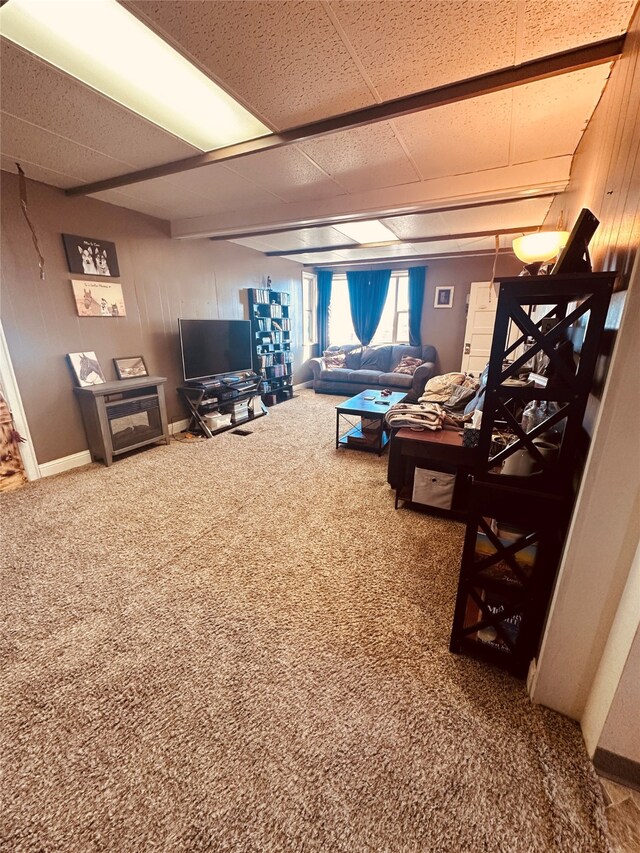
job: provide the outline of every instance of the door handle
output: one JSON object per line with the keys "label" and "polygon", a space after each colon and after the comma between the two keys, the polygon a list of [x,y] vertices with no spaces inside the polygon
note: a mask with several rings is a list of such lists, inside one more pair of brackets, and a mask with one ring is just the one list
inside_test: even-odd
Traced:
{"label": "door handle", "polygon": [[470,353],[470,343],[465,343],[464,348],[464,355],[469,355]]}

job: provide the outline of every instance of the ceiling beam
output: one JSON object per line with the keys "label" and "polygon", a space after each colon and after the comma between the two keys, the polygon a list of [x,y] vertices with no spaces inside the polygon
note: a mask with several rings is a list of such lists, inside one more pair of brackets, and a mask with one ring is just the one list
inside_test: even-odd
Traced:
{"label": "ceiling beam", "polygon": [[395,240],[360,244],[356,243],[319,247],[288,250],[269,251],[262,253],[267,257],[288,256],[329,252],[345,250],[377,248],[393,246],[400,244],[414,244],[463,239],[471,239],[492,236],[499,236],[516,233],[530,233],[540,230],[540,224],[521,226],[503,229],[497,229],[454,234],[412,238],[399,238]]}
{"label": "ceiling beam", "polygon": [[239,158],[255,153],[285,146],[330,134],[396,118],[564,74],[612,61],[623,52],[624,36],[585,45],[524,63],[384,102],[265,136],[168,163],[132,172],[104,180],[69,188],[65,192],[68,196],[87,195]]}
{"label": "ceiling beam", "polygon": [[224,241],[259,237],[305,229],[332,227],[346,221],[352,222],[365,221],[373,219],[383,220],[409,216],[428,214],[437,214],[509,204],[531,199],[554,198],[559,192],[551,191],[523,195],[522,193],[498,199],[453,204],[435,207],[424,207],[383,213],[370,211],[366,214],[343,216],[334,216],[330,219],[324,219],[316,222],[294,223],[264,228],[256,228],[250,231],[235,232],[226,232],[220,235],[207,236],[210,241]]}
{"label": "ceiling beam", "polygon": [[512,249],[502,248],[496,253],[495,249],[483,250],[473,250],[458,252],[450,252],[439,254],[419,254],[411,256],[399,256],[380,259],[380,258],[338,262],[327,264],[309,263],[303,264],[304,268],[341,270],[347,268],[366,265],[368,267],[379,265],[399,264],[421,260],[456,259],[468,257],[480,257],[484,256],[491,257],[498,255],[513,255]]}

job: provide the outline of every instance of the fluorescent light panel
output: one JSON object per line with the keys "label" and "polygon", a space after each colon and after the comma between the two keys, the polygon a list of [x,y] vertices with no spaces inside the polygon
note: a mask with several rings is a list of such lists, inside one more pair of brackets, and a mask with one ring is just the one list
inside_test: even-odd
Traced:
{"label": "fluorescent light panel", "polygon": [[400,242],[395,234],[381,222],[378,220],[368,220],[370,221],[351,222],[343,223],[333,226],[334,229],[339,231],[358,243],[362,244],[393,241]]}
{"label": "fluorescent light panel", "polygon": [[270,130],[247,110],[115,0],[11,0],[0,10],[0,31],[2,35],[65,72],[201,150],[206,151],[269,134]]}

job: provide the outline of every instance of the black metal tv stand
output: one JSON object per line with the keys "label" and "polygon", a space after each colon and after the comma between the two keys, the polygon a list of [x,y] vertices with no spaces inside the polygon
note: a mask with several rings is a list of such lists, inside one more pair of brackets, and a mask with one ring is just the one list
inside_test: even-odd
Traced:
{"label": "black metal tv stand", "polygon": [[[201,433],[208,438],[268,414],[260,395],[261,377],[249,376],[244,378],[223,378],[195,383],[189,383],[179,387],[177,391],[188,407],[190,414],[189,430]],[[205,417],[216,413],[231,416],[230,422],[216,428],[211,428]],[[238,414],[238,404],[248,403],[247,409]]]}

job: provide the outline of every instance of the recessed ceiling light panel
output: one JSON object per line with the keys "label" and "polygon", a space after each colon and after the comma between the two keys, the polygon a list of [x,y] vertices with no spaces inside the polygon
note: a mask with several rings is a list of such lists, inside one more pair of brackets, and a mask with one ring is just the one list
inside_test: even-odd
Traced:
{"label": "recessed ceiling light panel", "polygon": [[204,151],[267,135],[271,130],[115,0],[10,0],[0,10],[0,31],[3,36],[164,129]]}
{"label": "recessed ceiling light panel", "polygon": [[367,221],[341,223],[333,226],[337,230],[354,240],[358,243],[362,244],[393,241],[398,242],[397,236],[386,226],[378,220],[371,220]]}

